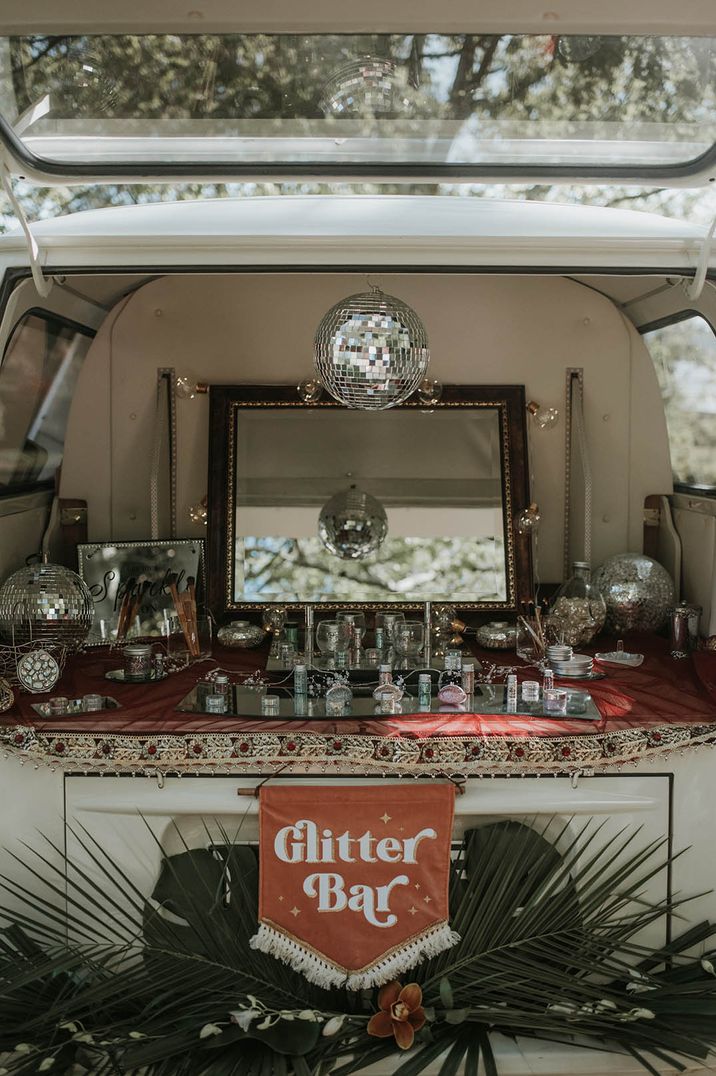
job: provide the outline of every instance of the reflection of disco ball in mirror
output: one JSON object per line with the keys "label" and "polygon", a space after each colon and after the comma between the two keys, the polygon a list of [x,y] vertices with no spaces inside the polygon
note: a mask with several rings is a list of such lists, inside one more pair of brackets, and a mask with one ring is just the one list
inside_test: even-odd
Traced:
{"label": "reflection of disco ball in mirror", "polygon": [[93,617],[93,600],[87,585],[76,573],[63,566],[52,564],[40,563],[24,567],[9,577],[0,589],[0,633],[6,642],[16,645],[31,641],[59,644],[70,649],[79,649],[89,633]]}
{"label": "reflection of disco ball in mirror", "polygon": [[595,35],[561,35],[557,45],[557,50],[561,58],[570,63],[579,63],[588,60],[598,52],[604,43],[604,37]]}
{"label": "reflection of disco ball in mirror", "polygon": [[415,312],[401,300],[374,288],[369,292],[350,296],[338,303],[325,314],[317,330],[314,344],[316,370],[327,391],[339,402],[348,407],[365,410],[387,409],[403,402],[414,392],[425,376],[429,360],[428,340],[424,326]]}
{"label": "reflection of disco ball in mirror", "polygon": [[325,504],[319,515],[318,532],[323,544],[329,552],[345,560],[360,559],[376,551],[384,541],[388,530],[387,516],[383,507],[377,499],[351,485],[348,490],[338,493]]}
{"label": "reflection of disco ball in mirror", "polygon": [[52,68],[52,84],[47,86],[55,112],[58,108],[82,115],[92,115],[96,113],[112,112],[121,102],[122,93],[117,79],[106,70],[106,65],[99,55],[83,50],[70,49],[65,57]]}
{"label": "reflection of disco ball in mirror", "polygon": [[393,114],[409,104],[404,88],[401,83],[396,63],[390,59],[367,56],[349,62],[337,70],[326,83],[322,95],[320,105],[325,115],[341,117],[370,114],[375,115]]}
{"label": "reflection of disco ball in mirror", "polygon": [[629,553],[613,555],[606,560],[594,575],[593,581],[605,599],[607,610],[607,629],[622,634],[634,631],[657,631],[664,625],[674,601],[674,586],[671,576],[660,564],[646,555]]}

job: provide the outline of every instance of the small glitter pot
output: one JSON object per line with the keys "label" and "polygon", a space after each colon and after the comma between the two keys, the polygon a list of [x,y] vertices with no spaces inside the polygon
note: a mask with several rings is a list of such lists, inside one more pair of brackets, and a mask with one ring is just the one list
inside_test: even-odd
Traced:
{"label": "small glitter pot", "polygon": [[51,715],[63,715],[67,713],[69,709],[69,698],[57,696],[48,700],[49,711]]}
{"label": "small glitter pot", "polygon": [[540,691],[540,685],[538,681],[527,680],[522,683],[522,698],[524,702],[530,703],[539,701]]}
{"label": "small glitter pot", "polygon": [[222,693],[206,694],[205,701],[205,709],[207,713],[226,713],[226,696]]}
{"label": "small glitter pot", "polygon": [[83,696],[82,701],[82,710],[85,712],[96,712],[102,710],[104,705],[104,700],[102,695],[91,693]]}
{"label": "small glitter pot", "polygon": [[132,682],[142,682],[150,680],[152,676],[152,646],[148,644],[134,644],[123,648],[124,672],[125,680]]}
{"label": "small glitter pot", "polygon": [[279,696],[266,694],[261,698],[261,713],[265,716],[279,716]]}
{"label": "small glitter pot", "polygon": [[565,690],[557,688],[546,688],[543,693],[543,709],[545,714],[552,715],[566,715],[568,694]]}

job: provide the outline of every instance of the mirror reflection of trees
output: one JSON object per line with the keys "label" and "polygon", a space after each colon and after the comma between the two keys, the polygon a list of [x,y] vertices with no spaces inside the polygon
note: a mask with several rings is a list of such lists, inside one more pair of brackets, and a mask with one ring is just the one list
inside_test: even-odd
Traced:
{"label": "mirror reflection of trees", "polygon": [[317,538],[274,538],[240,538],[236,550],[237,565],[243,565],[243,590],[236,593],[236,601],[263,601],[407,601],[420,602],[446,596],[465,602],[506,600],[503,541],[495,538],[440,539],[412,538],[387,539],[375,554],[357,561],[345,561],[331,555]]}

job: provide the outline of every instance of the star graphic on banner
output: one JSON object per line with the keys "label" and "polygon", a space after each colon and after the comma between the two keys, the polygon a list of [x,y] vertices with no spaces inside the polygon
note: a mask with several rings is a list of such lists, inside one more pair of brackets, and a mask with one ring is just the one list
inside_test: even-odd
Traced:
{"label": "star graphic on banner", "polygon": [[420,890],[421,889],[421,885],[419,883],[415,883],[414,887],[416,890]]}
{"label": "star graphic on banner", "polygon": [[424,897],[424,901],[426,904],[431,902],[431,897],[427,895]]}
{"label": "star graphic on banner", "polygon": [[409,914],[413,915],[417,914],[417,910],[415,906],[411,906],[409,910]]}
{"label": "star graphic on banner", "polygon": [[283,902],[284,900],[284,898],[281,894],[278,898],[279,902]]}
{"label": "star graphic on banner", "polygon": [[383,821],[383,823],[387,825],[388,822],[391,821],[391,817],[386,811],[382,817],[381,815],[381,821]]}
{"label": "star graphic on banner", "polygon": [[295,917],[296,917],[301,914],[300,913],[300,909],[298,909],[295,905],[291,910],[291,914]]}

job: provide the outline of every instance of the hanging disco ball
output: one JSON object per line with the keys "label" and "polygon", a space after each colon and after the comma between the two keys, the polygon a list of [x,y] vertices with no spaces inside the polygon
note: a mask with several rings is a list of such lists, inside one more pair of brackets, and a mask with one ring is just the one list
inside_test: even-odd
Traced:
{"label": "hanging disco ball", "polygon": [[365,410],[382,410],[401,404],[414,392],[425,376],[430,356],[426,331],[419,317],[406,303],[373,287],[370,292],[349,296],[338,303],[325,314],[317,330],[314,343],[315,368],[327,391],[339,402],[350,408]]}
{"label": "hanging disco ball", "polygon": [[71,650],[79,649],[89,633],[93,617],[93,599],[88,587],[79,575],[64,566],[46,563],[37,563],[22,568],[9,577],[0,589],[0,634],[6,643],[17,645],[32,641],[64,646]]}
{"label": "hanging disco ball", "polygon": [[392,114],[409,103],[401,91],[396,63],[390,59],[367,56],[346,63],[336,71],[325,84],[321,98],[320,105],[325,115],[341,117],[370,114],[375,115]]}
{"label": "hanging disco ball", "polygon": [[321,542],[329,552],[345,560],[361,559],[376,551],[385,540],[388,530],[387,516],[382,504],[375,498],[352,485],[349,489],[338,493],[326,502],[319,515],[318,531]]}

